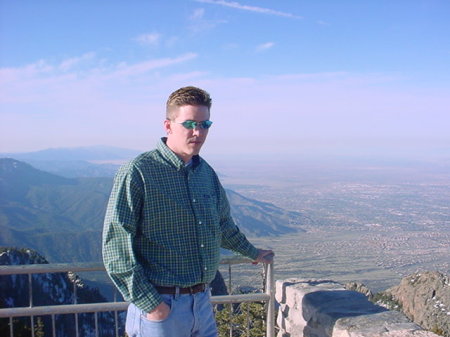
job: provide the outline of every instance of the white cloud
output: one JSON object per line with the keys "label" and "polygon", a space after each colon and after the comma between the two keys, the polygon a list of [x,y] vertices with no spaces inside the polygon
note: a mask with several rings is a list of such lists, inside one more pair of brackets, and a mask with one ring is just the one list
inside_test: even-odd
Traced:
{"label": "white cloud", "polygon": [[206,19],[205,16],[205,9],[201,8],[194,10],[193,14],[189,17],[190,22],[189,29],[194,33],[199,33],[210,30],[214,28],[218,25],[220,24],[227,23],[227,21],[223,20],[214,20]]}
{"label": "white cloud", "polygon": [[142,34],[135,38],[134,40],[138,42],[140,44],[144,46],[155,46],[159,45],[160,39],[161,39],[161,35],[158,33],[149,33],[147,34]]}
{"label": "white cloud", "polygon": [[267,42],[263,44],[257,46],[256,50],[259,52],[261,52],[267,50],[271,48],[275,45],[273,42]]}
{"label": "white cloud", "polygon": [[193,13],[190,17],[191,20],[195,20],[202,19],[205,13],[205,10],[202,8],[197,8],[199,9],[195,9]]}
{"label": "white cloud", "polygon": [[216,0],[196,0],[197,2],[204,3],[219,5],[253,12],[265,14],[285,17],[292,18],[301,18],[301,17],[293,14],[274,10],[266,8],[259,7],[253,6],[243,5],[237,2],[232,1]]}
{"label": "white cloud", "polygon": [[55,67],[50,65],[44,60],[40,60],[32,64],[26,65],[20,68],[0,68],[0,86],[4,85],[6,89],[10,83],[17,83],[22,80],[25,80],[48,73],[51,73]]}
{"label": "white cloud", "polygon": [[[172,90],[181,84],[186,85],[197,81],[205,74],[190,67],[188,62],[198,57],[196,53],[187,53],[171,57],[147,60],[137,63],[109,63],[97,58],[87,67],[60,67],[60,64],[73,64],[64,61],[53,64],[43,60],[22,67],[0,68],[0,152],[13,150],[28,150],[58,146],[73,146],[116,142],[110,138],[110,132],[120,132],[120,130],[139,130],[131,134],[114,138],[128,147],[136,146],[136,140],[144,147],[151,146],[162,130],[162,123],[155,123],[155,114],[160,112],[156,121],[163,121],[165,96]],[[183,63],[187,63],[188,72],[174,72],[171,66],[178,66]],[[83,57],[74,57],[67,60],[75,60]]]}
{"label": "white cloud", "polygon": [[74,67],[75,66],[83,62],[88,60],[92,60],[95,56],[95,52],[88,52],[90,53],[86,53],[79,57],[75,57],[67,59],[61,62],[58,68],[63,71],[67,71]]}
{"label": "white cloud", "polygon": [[149,71],[152,70],[168,66],[185,62],[193,59],[197,57],[197,54],[193,53],[188,53],[175,58],[167,58],[151,60],[146,61],[130,65],[123,63],[119,65],[115,71],[110,74],[111,77],[115,77],[117,76],[121,77],[125,76],[126,77],[131,76],[140,75]]}
{"label": "white cloud", "polygon": [[[189,61],[197,57],[196,53],[188,53],[175,57],[152,59],[133,64],[121,63],[109,65],[100,60],[95,65],[81,70],[72,66],[88,56],[75,57],[62,61],[59,65],[54,66],[43,60],[22,67],[10,68],[0,68],[0,105],[11,104],[13,109],[18,108],[21,104],[34,102],[37,108],[41,103],[46,105],[51,102],[64,101],[64,96],[68,101],[78,93],[87,91],[89,96],[96,95],[103,96],[113,94],[130,85],[128,82],[130,77],[140,79],[144,82],[151,76],[151,72]],[[114,88],[110,92],[104,88]],[[86,98],[83,93],[80,97]]]}

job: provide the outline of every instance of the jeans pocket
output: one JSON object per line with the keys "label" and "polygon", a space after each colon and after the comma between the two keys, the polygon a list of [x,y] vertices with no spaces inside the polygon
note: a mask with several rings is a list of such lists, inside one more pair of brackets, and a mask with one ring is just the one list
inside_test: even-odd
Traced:
{"label": "jeans pocket", "polygon": [[147,318],[147,313],[143,312],[141,314],[141,318],[143,322],[148,323],[161,323],[167,321],[171,315],[173,311],[174,302],[173,301],[173,296],[171,295],[161,295],[162,299],[165,304],[169,306],[169,312],[166,318],[159,320],[152,320]]}

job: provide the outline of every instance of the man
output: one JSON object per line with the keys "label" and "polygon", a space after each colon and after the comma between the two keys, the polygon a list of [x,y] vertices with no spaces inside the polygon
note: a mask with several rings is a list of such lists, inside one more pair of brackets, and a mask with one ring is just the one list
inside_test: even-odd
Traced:
{"label": "man", "polygon": [[233,250],[251,258],[256,262],[270,263],[273,252],[269,250],[258,250],[246,239],[233,222],[225,193],[213,169],[198,155],[212,124],[210,117],[211,98],[207,92],[195,87],[184,87],[173,92],[167,101],[164,125],[167,137],[161,139],[155,150],[142,154],[121,168],[116,176],[106,213],[103,237],[103,258],[107,272],[126,300],[131,302],[127,312],[126,331],[129,336],[207,337],[218,336],[210,299],[210,292],[207,285],[214,279],[220,257],[220,247]]}

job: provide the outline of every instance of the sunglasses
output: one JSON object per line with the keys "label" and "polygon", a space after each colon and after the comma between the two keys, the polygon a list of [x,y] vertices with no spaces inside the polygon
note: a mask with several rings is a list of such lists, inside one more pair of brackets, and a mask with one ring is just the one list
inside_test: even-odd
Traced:
{"label": "sunglasses", "polygon": [[187,120],[183,122],[178,122],[172,121],[175,123],[180,124],[187,129],[194,129],[198,126],[203,129],[209,129],[211,126],[213,122],[209,120],[207,120],[199,122],[190,120]]}

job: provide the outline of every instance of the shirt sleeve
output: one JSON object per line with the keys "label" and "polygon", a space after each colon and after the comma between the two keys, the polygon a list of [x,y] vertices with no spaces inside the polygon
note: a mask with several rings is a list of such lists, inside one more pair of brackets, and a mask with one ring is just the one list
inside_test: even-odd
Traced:
{"label": "shirt sleeve", "polygon": [[145,312],[151,312],[162,300],[160,296],[156,290],[146,277],[142,266],[137,259],[134,250],[133,243],[137,232],[141,217],[142,207],[144,201],[143,184],[140,173],[137,169],[128,164],[120,169],[116,176],[108,204],[104,223],[102,249],[104,265],[109,276],[123,296],[125,300],[133,303],[138,307]]}
{"label": "shirt sleeve", "polygon": [[222,234],[221,247],[227,249],[232,250],[238,253],[248,257],[254,260],[258,257],[258,249],[253,246],[239,229],[232,218],[230,212],[230,207],[228,199],[225,192],[219,181],[219,203],[220,223]]}

